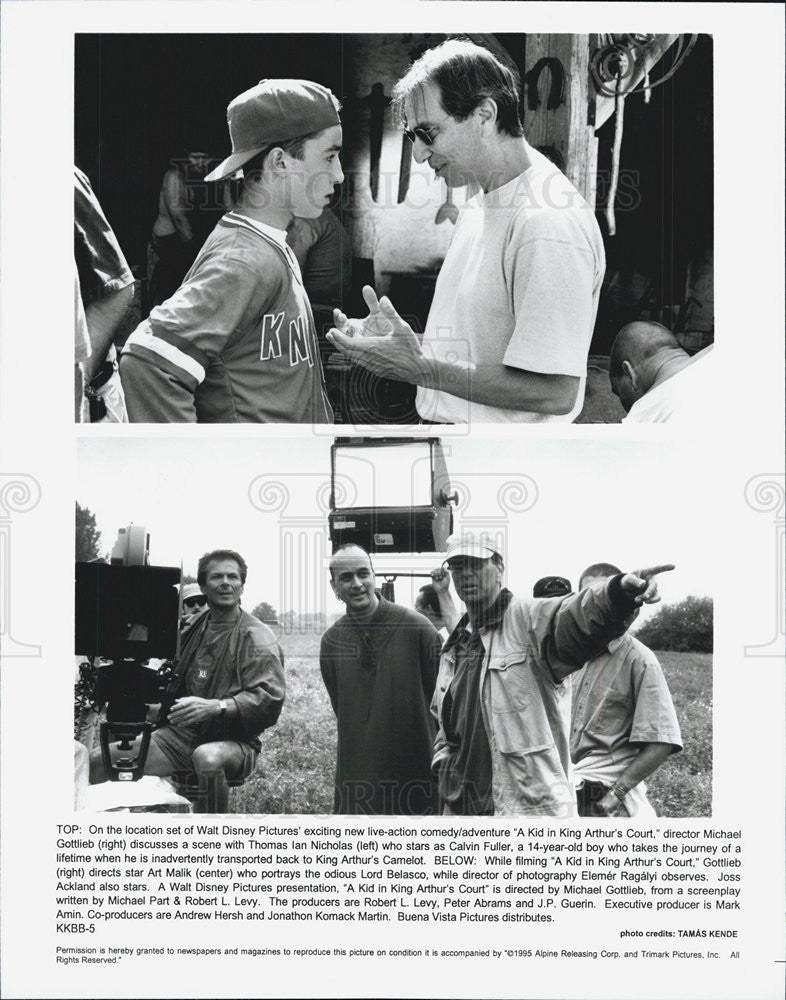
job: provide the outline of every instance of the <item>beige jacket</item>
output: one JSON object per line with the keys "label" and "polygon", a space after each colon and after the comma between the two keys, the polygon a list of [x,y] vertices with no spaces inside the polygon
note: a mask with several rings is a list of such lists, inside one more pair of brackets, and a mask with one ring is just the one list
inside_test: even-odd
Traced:
{"label": "beige jacket", "polygon": [[[570,686],[561,680],[596,655],[629,626],[635,607],[620,589],[619,576],[574,594],[550,599],[524,599],[512,597],[498,624],[479,628],[485,654],[480,679],[482,716],[491,751],[494,812],[499,815],[535,815],[572,816],[576,811],[569,750],[570,714]],[[442,653],[432,708],[439,724],[431,767],[437,772],[448,764],[458,749],[448,741],[442,711],[444,696],[455,673],[455,651],[449,639]],[[466,615],[457,627],[467,623]]]}

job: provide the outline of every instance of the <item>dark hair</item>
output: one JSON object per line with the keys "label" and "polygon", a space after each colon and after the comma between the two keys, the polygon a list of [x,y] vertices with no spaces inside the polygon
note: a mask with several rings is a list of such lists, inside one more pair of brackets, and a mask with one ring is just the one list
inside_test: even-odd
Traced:
{"label": "dark hair", "polygon": [[491,98],[497,106],[497,130],[517,138],[524,134],[519,111],[520,98],[517,74],[488,50],[469,41],[451,39],[424,53],[393,88],[393,108],[396,119],[406,125],[405,101],[414,91],[426,84],[433,83],[439,87],[441,105],[448,114],[460,121],[465,121],[484,98]]}
{"label": "dark hair", "polygon": [[581,574],[579,580],[580,586],[585,577],[611,577],[620,574],[621,570],[613,564],[600,562],[602,563],[593,564],[586,568]]}
{"label": "dark hair", "polygon": [[418,596],[422,596],[424,604],[432,610],[435,614],[440,615],[441,611],[439,600],[436,590],[432,584],[426,584],[418,590]]}
{"label": "dark hair", "polygon": [[197,581],[200,586],[204,586],[206,582],[207,570],[210,563],[215,561],[232,560],[236,562],[238,566],[240,574],[241,582],[244,586],[247,575],[247,564],[241,555],[233,550],[223,549],[218,549],[205,554],[199,559],[197,577]]}
{"label": "dark hair", "polygon": [[243,177],[244,182],[249,180],[253,176],[262,172],[266,158],[272,150],[279,148],[297,160],[303,160],[305,142],[311,136],[305,135],[289,140],[271,144],[242,165]]}

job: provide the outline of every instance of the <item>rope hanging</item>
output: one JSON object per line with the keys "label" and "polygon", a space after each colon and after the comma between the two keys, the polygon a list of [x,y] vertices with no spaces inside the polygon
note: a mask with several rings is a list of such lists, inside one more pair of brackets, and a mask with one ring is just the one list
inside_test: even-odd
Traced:
{"label": "rope hanging", "polygon": [[[591,74],[598,92],[605,96],[614,96],[615,122],[610,183],[606,202],[605,217],[610,237],[616,234],[615,203],[619,180],[621,152],[624,124],[624,109],[625,99],[629,94],[643,93],[645,104],[649,104],[653,89],[663,84],[673,76],[697,43],[698,35],[680,35],[677,41],[670,68],[654,82],[650,75],[650,68],[646,66],[646,53],[655,36],[630,34],[632,35],[600,35],[600,46],[591,57],[590,64]],[[645,60],[644,74],[639,84],[634,84],[636,66]]]}
{"label": "rope hanging", "polygon": [[610,184],[607,199],[605,214],[609,235],[613,237],[616,233],[615,203],[619,177],[622,139],[623,135],[625,95],[621,87],[622,77],[619,73],[617,80],[617,86],[615,94],[615,126],[612,153],[612,162]]}

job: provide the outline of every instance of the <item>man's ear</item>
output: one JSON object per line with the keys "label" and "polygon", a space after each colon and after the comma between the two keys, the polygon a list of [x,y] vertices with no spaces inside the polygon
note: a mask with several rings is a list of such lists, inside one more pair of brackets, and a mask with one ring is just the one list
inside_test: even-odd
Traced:
{"label": "man's ear", "polygon": [[498,110],[497,105],[493,98],[487,97],[483,97],[472,113],[478,116],[479,120],[485,125],[496,125],[498,114]]}
{"label": "man's ear", "polygon": [[274,147],[265,159],[265,167],[274,170],[287,170],[287,164],[285,158],[285,153],[283,149],[279,147]]}
{"label": "man's ear", "polygon": [[623,361],[621,366],[624,375],[628,378],[633,390],[637,392],[638,386],[638,379],[635,370],[629,361]]}

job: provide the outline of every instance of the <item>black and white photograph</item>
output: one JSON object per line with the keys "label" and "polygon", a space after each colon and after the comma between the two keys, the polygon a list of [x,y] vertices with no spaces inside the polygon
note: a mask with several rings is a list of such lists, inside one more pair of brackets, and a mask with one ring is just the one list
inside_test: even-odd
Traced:
{"label": "black and white photograph", "polygon": [[10,998],[434,997],[542,1000],[772,1000],[783,995],[786,726],[784,387],[784,7],[779,5],[407,0],[388,8],[352,0],[0,0],[0,994]]}
{"label": "black and white photograph", "polygon": [[[710,816],[712,790],[713,536],[673,525],[686,498],[676,489],[691,461],[690,452],[675,447],[667,460],[659,445],[620,444],[613,454],[593,443],[574,443],[570,470],[562,469],[560,444],[532,444],[512,463],[509,448],[462,439],[353,438],[300,442],[297,456],[279,443],[145,440],[80,442],[77,500],[75,774],[79,807],[162,811],[479,816]],[[646,488],[646,500],[625,499],[631,480]],[[688,502],[704,507],[710,499],[698,486]],[[607,494],[620,497],[620,507],[609,512]],[[607,483],[603,493],[592,490],[598,475]]]}
{"label": "black and white photograph", "polygon": [[[441,424],[666,422],[705,427],[713,417],[713,39],[707,34],[355,34],[316,35],[78,35],[75,40],[75,245],[80,295],[96,347],[82,365],[88,397],[76,400],[78,418],[149,423]],[[128,80],[145,67],[129,101]]]}

